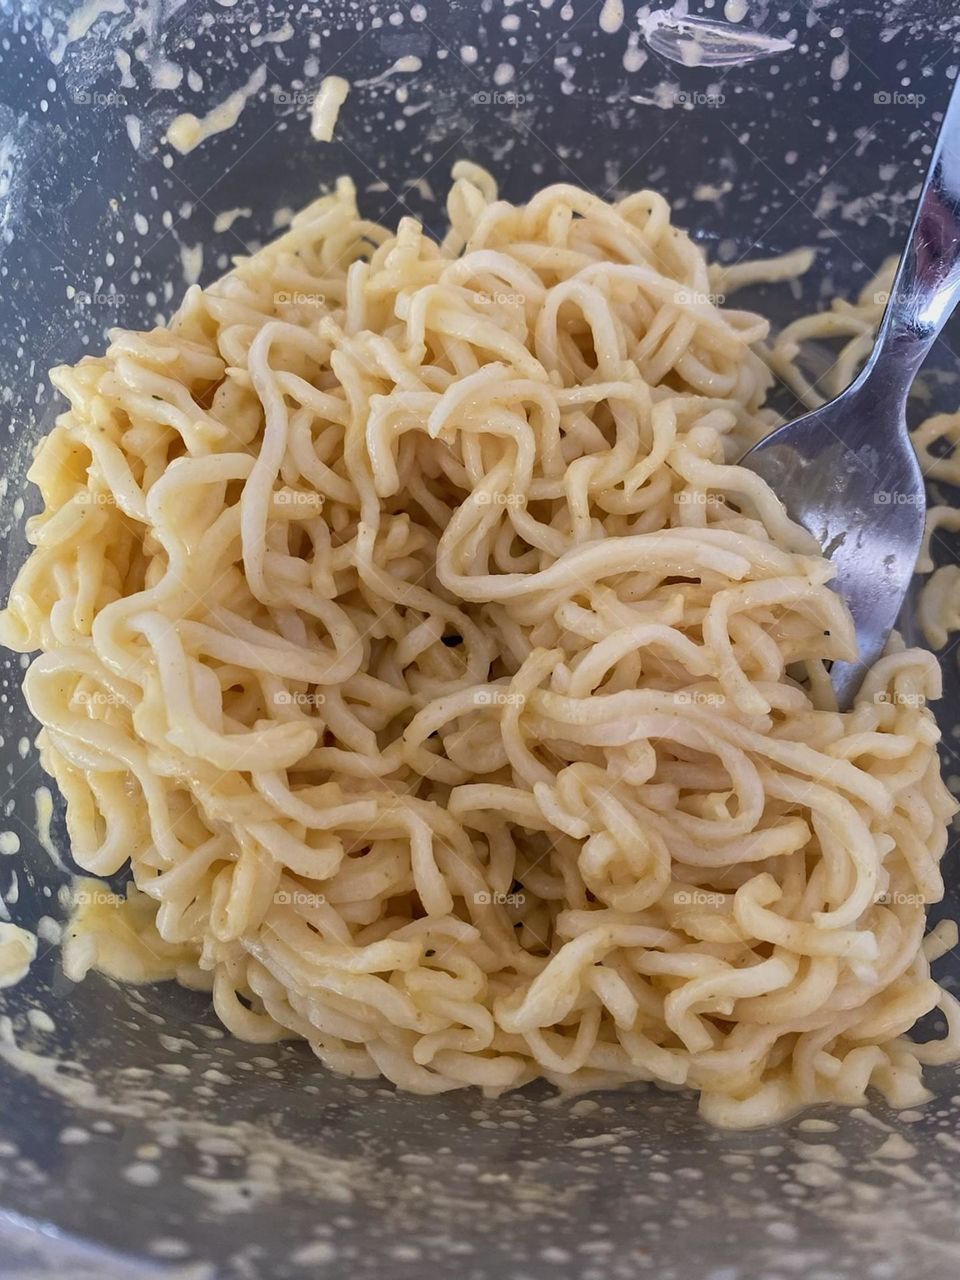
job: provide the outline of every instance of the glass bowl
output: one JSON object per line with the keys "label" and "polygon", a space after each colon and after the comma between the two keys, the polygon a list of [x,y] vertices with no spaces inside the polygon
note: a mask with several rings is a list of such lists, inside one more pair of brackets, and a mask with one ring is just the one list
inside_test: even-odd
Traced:
{"label": "glass bowl", "polygon": [[[743,299],[781,323],[862,287],[902,239],[953,75],[955,13],[946,3],[726,5],[747,11],[739,26],[790,39],[792,50],[724,67],[687,66],[647,45],[633,5],[618,30],[615,4],[474,0],[150,3],[0,2],[0,234],[3,493],[0,574],[3,596],[27,549],[22,524],[38,503],[24,479],[32,448],[60,410],[45,370],[103,348],[109,327],[149,327],[172,310],[189,281],[209,282],[344,172],[355,178],[367,214],[391,222],[410,210],[439,232],[451,164],[463,156],[489,167],[507,198],[523,199],[547,182],[570,182],[607,195],[651,185],[672,200],[676,219],[721,260],[815,245],[817,263],[800,285],[759,288]],[[816,1110],[769,1130],[733,1134],[708,1128],[690,1095],[639,1087],[567,1101],[536,1085],[492,1102],[469,1090],[427,1099],[330,1075],[304,1047],[239,1044],[219,1030],[205,997],[166,985],[131,989],[93,975],[76,988],[61,975],[56,940],[66,913],[69,855],[58,798],[47,836],[44,791],[16,657],[5,656],[3,678],[4,827],[19,835],[18,857],[0,857],[0,889],[14,917],[41,934],[40,953],[26,981],[0,994],[0,1228],[7,1276],[236,1278],[322,1276],[536,1280],[631,1280],[638,1276],[755,1280],[955,1276],[960,1248],[960,1083],[952,1067],[929,1072],[935,1100],[915,1112]],[[162,141],[169,121],[184,109],[201,116],[244,86],[252,90],[235,124],[182,156]],[[915,403],[918,414],[957,405],[956,325],[938,346]],[[333,72],[354,82],[331,145],[310,139],[309,107],[322,76]],[[946,777],[960,774],[956,752],[960,681],[948,649],[941,716]],[[948,899],[933,915],[957,914],[957,858],[947,854]],[[937,962],[940,979],[956,990],[960,965],[956,952]],[[719,20],[720,4],[705,0],[690,10]]]}

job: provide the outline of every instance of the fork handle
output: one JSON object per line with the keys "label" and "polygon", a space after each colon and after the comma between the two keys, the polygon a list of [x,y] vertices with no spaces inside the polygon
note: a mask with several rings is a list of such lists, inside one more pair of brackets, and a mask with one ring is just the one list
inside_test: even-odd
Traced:
{"label": "fork handle", "polygon": [[919,199],[912,227],[901,259],[872,354],[851,389],[861,390],[869,380],[871,393],[903,402],[923,361],[960,299],[960,78],[950,97]]}

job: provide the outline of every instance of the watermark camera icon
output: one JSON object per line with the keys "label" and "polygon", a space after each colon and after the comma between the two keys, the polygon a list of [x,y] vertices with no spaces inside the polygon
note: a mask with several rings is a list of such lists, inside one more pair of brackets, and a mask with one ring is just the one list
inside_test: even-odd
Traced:
{"label": "watermark camera icon", "polygon": [[517,706],[522,708],[526,702],[526,695],[520,692],[503,689],[477,689],[474,694],[474,706]]}
{"label": "watermark camera icon", "polygon": [[679,890],[674,893],[673,898],[675,906],[698,906],[715,908],[721,906],[724,900],[724,895],[715,891],[699,889]]}
{"label": "watermark camera icon", "polygon": [[325,905],[326,899],[324,895],[301,890],[279,889],[274,895],[273,901],[276,905],[287,906],[300,906],[315,907]]}
{"label": "watermark camera icon", "polygon": [[326,295],[320,292],[312,292],[297,290],[279,290],[274,292],[273,299],[274,305],[295,305],[319,307],[326,305]]}
{"label": "watermark camera icon", "polygon": [[925,102],[927,97],[923,94],[911,93],[896,90],[892,91],[879,91],[873,94],[874,105],[890,105],[899,106],[903,105],[914,106],[922,106]]}
{"label": "watermark camera icon", "polygon": [[325,694],[318,692],[306,692],[286,690],[280,690],[273,695],[272,702],[278,706],[298,706],[315,707],[324,706],[326,699]]}
{"label": "watermark camera icon", "polygon": [[473,95],[472,100],[476,105],[521,106],[527,101],[527,96],[523,93],[507,90],[481,90]]}

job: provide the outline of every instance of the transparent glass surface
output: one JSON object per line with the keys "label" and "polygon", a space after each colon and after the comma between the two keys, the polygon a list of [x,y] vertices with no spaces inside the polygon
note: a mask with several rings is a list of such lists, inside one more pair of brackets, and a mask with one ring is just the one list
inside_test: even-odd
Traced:
{"label": "transparent glass surface", "polygon": [[[726,67],[687,67],[638,37],[635,4],[618,31],[613,6],[587,3],[255,3],[219,0],[71,4],[0,0],[0,443],[6,490],[0,510],[2,595],[27,552],[22,522],[38,505],[24,478],[32,448],[61,408],[45,370],[103,348],[111,326],[146,327],[175,306],[188,278],[207,282],[271,235],[277,210],[302,206],[344,172],[355,178],[365,211],[390,223],[409,210],[440,230],[451,163],[464,156],[492,169],[508,197],[521,199],[546,182],[568,181],[605,195],[651,185],[673,200],[676,219],[723,259],[813,245],[820,253],[802,285],[753,290],[748,299],[780,324],[864,283],[901,241],[952,79],[957,17],[948,3],[749,5],[741,26],[791,40],[793,49]],[[36,789],[44,784],[20,692],[20,659],[3,656],[3,827],[19,834],[20,854],[0,859],[0,890],[21,922],[41,932],[40,956],[25,983],[0,994],[17,1049],[0,1043],[0,1272],[6,1276],[288,1278],[303,1276],[552,1280],[853,1278],[955,1277],[960,1253],[960,1083],[954,1068],[929,1073],[936,1101],[907,1115],[822,1109],[770,1130],[716,1133],[699,1120],[692,1096],[639,1087],[571,1103],[538,1086],[492,1101],[466,1091],[425,1099],[330,1075],[303,1046],[251,1047],[219,1033],[206,998],[166,985],[133,989],[93,976],[76,988],[61,975],[52,921],[61,921],[69,853],[57,797],[51,836],[62,867],[37,838]],[[178,111],[203,115],[263,69],[263,79],[232,126],[182,157],[161,140]],[[312,141],[308,99],[326,73],[355,82],[332,145]],[[957,406],[956,323],[938,344],[916,413]],[[940,707],[946,776],[957,774],[958,668],[953,650],[943,655],[947,695]],[[948,854],[949,899],[933,914],[957,913],[957,862]],[[951,953],[936,969],[956,989],[960,963]],[[707,2],[689,6],[699,16],[722,18]]]}

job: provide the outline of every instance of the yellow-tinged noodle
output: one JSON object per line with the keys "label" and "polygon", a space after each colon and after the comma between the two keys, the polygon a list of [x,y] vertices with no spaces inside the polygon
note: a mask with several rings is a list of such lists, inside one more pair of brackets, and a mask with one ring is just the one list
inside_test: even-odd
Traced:
{"label": "yellow-tinged noodle", "polygon": [[[34,547],[0,620],[6,644],[41,651],[24,683],[41,731],[43,761],[65,792],[74,857],[97,876],[131,865],[136,887],[119,907],[83,889],[64,958],[74,978],[93,966],[135,981],[164,976],[207,987],[226,1026],[251,1041],[300,1036],[334,1069],[428,1093],[474,1084],[495,1093],[542,1075],[569,1090],[647,1079],[700,1090],[702,1111],[719,1125],[760,1125],[820,1099],[859,1104],[871,1084],[902,1105],[925,1097],[919,1064],[958,1056],[958,1008],[930,977],[924,907],[943,893],[938,868],[954,806],[940,779],[931,699],[940,694],[937,662],[894,642],[847,715],[832,705],[825,663],[856,654],[851,618],[829,585],[831,569],[761,481],[728,459],[776,422],[764,403],[775,369],[813,396],[792,358],[807,332],[844,335],[851,369],[876,320],[867,302],[786,331],[763,359],[764,320],[714,305],[707,262],[650,191],[609,204],[569,186],[550,187],[519,208],[499,200],[490,175],[463,164],[449,196],[450,233],[439,246],[409,217],[393,233],[359,218],[348,180],[299,214],[288,233],[205,290],[193,287],[166,329],[114,334],[108,352],[53,375],[72,405],[39,450],[31,475],[46,503],[29,528]],[[947,1039],[917,1047],[905,1032],[936,1005],[948,1014]],[[803,253],[770,265],[765,279],[794,274],[810,263]],[[714,274],[727,290],[765,275],[755,267]]]}

